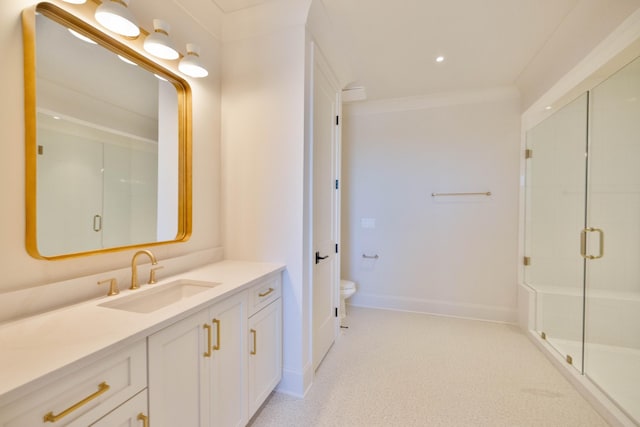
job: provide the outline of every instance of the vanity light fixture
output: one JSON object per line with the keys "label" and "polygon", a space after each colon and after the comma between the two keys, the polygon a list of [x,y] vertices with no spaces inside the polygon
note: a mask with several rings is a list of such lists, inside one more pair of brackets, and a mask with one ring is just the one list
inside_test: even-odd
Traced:
{"label": "vanity light fixture", "polygon": [[105,0],[97,8],[94,15],[96,20],[104,27],[111,31],[126,37],[138,37],[140,33],[140,29],[136,22],[135,18],[128,8],[129,0]]}
{"label": "vanity light fixture", "polygon": [[203,66],[200,60],[200,49],[198,45],[190,43],[186,45],[187,54],[180,60],[178,67],[179,71],[183,73],[188,76],[195,78],[199,78],[206,77],[208,73],[207,69]]}
{"label": "vanity light fixture", "polygon": [[154,19],[153,22],[154,32],[147,36],[143,44],[144,50],[154,56],[162,59],[173,60],[178,58],[179,54],[169,36],[169,32],[170,26],[162,20],[158,19]]}
{"label": "vanity light fixture", "polygon": [[88,43],[96,45],[98,43],[88,37],[70,28],[68,30],[72,35],[81,40]]}

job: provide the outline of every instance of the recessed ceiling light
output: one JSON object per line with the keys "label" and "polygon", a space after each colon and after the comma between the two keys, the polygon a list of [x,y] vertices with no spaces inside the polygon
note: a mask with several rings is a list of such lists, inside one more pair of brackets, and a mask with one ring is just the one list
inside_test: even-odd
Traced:
{"label": "recessed ceiling light", "polygon": [[444,59],[444,56],[439,56],[435,58],[436,62],[440,63],[444,61],[445,57]]}

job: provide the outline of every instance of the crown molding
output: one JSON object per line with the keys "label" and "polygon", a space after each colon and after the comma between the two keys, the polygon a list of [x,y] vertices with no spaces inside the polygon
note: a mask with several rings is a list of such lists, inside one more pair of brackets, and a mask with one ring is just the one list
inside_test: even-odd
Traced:
{"label": "crown molding", "polygon": [[474,91],[455,92],[451,92],[409,97],[367,101],[350,103],[345,105],[345,113],[353,115],[362,115],[436,108],[447,106],[471,104],[479,104],[507,100],[519,100],[520,94],[518,90],[515,86],[506,86]]}

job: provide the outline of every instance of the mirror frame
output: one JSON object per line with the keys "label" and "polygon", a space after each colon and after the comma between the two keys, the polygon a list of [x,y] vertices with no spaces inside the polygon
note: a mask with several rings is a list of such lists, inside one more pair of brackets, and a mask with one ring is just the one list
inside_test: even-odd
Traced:
{"label": "mirror frame", "polygon": [[[191,237],[192,227],[192,134],[191,111],[191,90],[189,84],[168,66],[149,59],[131,46],[135,40],[141,44],[143,37],[131,38],[110,35],[100,29],[92,18],[97,4],[93,0],[81,5],[64,4],[64,8],[49,2],[41,2],[24,10],[22,14],[24,58],[25,160],[26,250],[33,257],[38,259],[55,260],[120,251],[135,248],[162,245],[187,241]],[[45,256],[38,251],[37,232],[37,141],[36,32],[36,13],[41,14],[96,41],[100,46],[134,61],[137,65],[168,80],[176,89],[178,100],[178,213],[177,235],[174,240],[136,243],[131,245],[105,248],[82,252]],[[142,36],[149,33],[141,28]]]}

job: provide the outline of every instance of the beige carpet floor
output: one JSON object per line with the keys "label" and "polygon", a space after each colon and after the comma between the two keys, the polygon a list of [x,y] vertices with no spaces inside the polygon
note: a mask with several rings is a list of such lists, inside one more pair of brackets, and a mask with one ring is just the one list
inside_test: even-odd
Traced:
{"label": "beige carpet floor", "polygon": [[251,422],[251,427],[295,427],[426,426],[547,426],[570,427],[606,426],[607,424],[516,326],[510,325],[428,315],[349,307],[348,316],[342,323],[350,328],[344,329],[318,369],[313,385],[304,400],[274,392]]}

